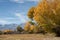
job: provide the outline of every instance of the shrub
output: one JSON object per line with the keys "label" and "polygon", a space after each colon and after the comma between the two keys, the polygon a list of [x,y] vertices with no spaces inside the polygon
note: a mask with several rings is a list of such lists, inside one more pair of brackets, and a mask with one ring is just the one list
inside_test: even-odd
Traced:
{"label": "shrub", "polygon": [[44,34],[46,33],[45,29],[41,26],[38,28],[38,32]]}
{"label": "shrub", "polygon": [[3,34],[2,31],[0,31],[0,35]]}
{"label": "shrub", "polygon": [[13,31],[9,30],[5,30],[4,33],[5,34],[13,34]]}
{"label": "shrub", "polygon": [[17,30],[18,32],[22,32],[23,30],[23,28],[19,26],[18,25]]}

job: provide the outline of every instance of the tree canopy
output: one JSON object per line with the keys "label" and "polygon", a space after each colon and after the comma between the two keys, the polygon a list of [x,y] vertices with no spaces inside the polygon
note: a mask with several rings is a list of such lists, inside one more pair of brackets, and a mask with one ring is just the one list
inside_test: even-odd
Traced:
{"label": "tree canopy", "polygon": [[36,7],[32,7],[29,11],[28,13],[28,17],[31,18],[36,22],[37,22],[38,25],[43,26],[45,25],[50,27],[47,28],[51,28],[51,26],[58,25],[60,25],[60,0],[43,0],[39,3],[38,4]]}

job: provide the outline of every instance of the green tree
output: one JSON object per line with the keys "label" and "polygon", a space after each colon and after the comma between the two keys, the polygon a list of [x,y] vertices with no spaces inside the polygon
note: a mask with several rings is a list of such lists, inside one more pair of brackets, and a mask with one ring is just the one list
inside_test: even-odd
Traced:
{"label": "green tree", "polygon": [[22,32],[23,30],[23,28],[19,26],[17,27],[17,31]]}

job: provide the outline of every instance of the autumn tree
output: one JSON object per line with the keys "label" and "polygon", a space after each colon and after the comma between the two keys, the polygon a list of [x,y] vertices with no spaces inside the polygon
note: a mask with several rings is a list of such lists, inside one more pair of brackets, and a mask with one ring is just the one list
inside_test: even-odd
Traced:
{"label": "autumn tree", "polygon": [[[30,10],[28,14],[32,14],[33,13],[33,18],[32,15],[30,15],[28,16],[29,18],[31,17],[32,19],[34,19],[34,21],[36,21],[37,24],[38,24],[38,27],[40,27],[41,26],[43,28],[45,27],[46,28],[47,27],[48,30],[51,30],[52,27],[53,27],[54,25],[60,25],[60,0],[43,0],[38,4],[38,6],[35,7],[34,10],[32,13],[30,11],[33,10],[33,9]],[[30,16],[30,17],[29,16]]]}
{"label": "autumn tree", "polygon": [[28,21],[24,27],[24,31],[29,32],[31,24],[30,24]]}
{"label": "autumn tree", "polygon": [[27,22],[24,28],[25,31],[29,33],[34,33],[35,24],[34,26],[35,23],[31,21],[30,21],[28,22]]}

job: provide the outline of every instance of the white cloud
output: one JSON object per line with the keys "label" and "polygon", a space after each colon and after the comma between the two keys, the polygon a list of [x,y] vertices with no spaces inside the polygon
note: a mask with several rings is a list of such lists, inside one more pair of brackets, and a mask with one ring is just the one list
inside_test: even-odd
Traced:
{"label": "white cloud", "polygon": [[2,20],[0,20],[0,25],[1,23],[4,24],[8,21]]}
{"label": "white cloud", "polygon": [[15,15],[19,18],[21,22],[26,23],[24,22],[28,21],[28,18],[24,15],[21,13],[16,13]]}
{"label": "white cloud", "polygon": [[19,17],[19,18],[23,16],[19,13],[14,14]]}
{"label": "white cloud", "polygon": [[28,21],[28,19],[26,15],[23,14],[25,13],[15,13],[14,16],[16,17],[12,17],[0,18],[0,24],[4,24],[2,25],[6,24],[10,24],[17,23],[15,24],[26,23],[24,22]]}
{"label": "white cloud", "polygon": [[0,20],[15,20],[19,18],[11,17],[3,17],[5,18],[0,18]]}
{"label": "white cloud", "polygon": [[32,2],[32,1],[35,2],[39,2],[41,0],[10,0],[10,1],[18,3],[23,3],[27,1]]}
{"label": "white cloud", "polygon": [[6,20],[1,20],[0,18],[0,24],[6,24],[9,23],[7,24],[11,23]]}
{"label": "white cloud", "polygon": [[41,0],[26,0],[28,1],[32,1],[37,2]]}
{"label": "white cloud", "polygon": [[5,20],[0,19],[0,24],[4,25],[5,24],[16,24],[14,23],[19,24],[20,24],[19,20],[13,20],[15,21],[10,20],[12,21],[7,20],[3,19]]}
{"label": "white cloud", "polygon": [[0,24],[11,24],[15,23],[18,24],[19,22],[20,21],[16,18],[10,17],[6,17],[8,18],[0,18]]}
{"label": "white cloud", "polygon": [[24,0],[9,0],[12,2],[20,3],[24,3]]}
{"label": "white cloud", "polygon": [[7,17],[5,18],[0,18],[1,19],[8,19],[6,20],[13,19],[17,19],[12,17]]}

